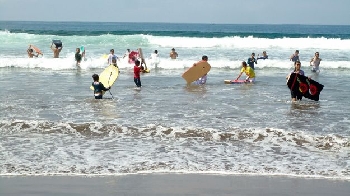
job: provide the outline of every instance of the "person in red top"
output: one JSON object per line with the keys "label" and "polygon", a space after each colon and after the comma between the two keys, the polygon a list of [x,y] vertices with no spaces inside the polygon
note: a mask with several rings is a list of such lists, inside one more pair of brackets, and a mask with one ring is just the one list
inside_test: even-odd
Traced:
{"label": "person in red top", "polygon": [[135,61],[134,72],[134,81],[137,87],[141,87],[140,72],[141,72],[140,61],[138,60]]}

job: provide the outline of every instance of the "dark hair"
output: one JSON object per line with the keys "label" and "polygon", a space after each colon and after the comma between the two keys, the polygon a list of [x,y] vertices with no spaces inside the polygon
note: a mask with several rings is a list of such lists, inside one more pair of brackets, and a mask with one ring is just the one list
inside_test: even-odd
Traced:
{"label": "dark hair", "polygon": [[114,49],[110,49],[110,52],[114,52]]}
{"label": "dark hair", "polygon": [[93,74],[92,77],[94,81],[99,81],[99,77],[98,74]]}
{"label": "dark hair", "polygon": [[136,60],[135,63],[136,65],[140,65],[140,61],[138,60]]}
{"label": "dark hair", "polygon": [[202,55],[202,60],[208,60],[208,58],[205,54],[203,57]]}
{"label": "dark hair", "polygon": [[[298,60],[294,62],[294,66],[296,66],[297,63],[300,63],[301,66],[301,62]],[[296,67],[294,67],[294,73],[296,71]]]}
{"label": "dark hair", "polygon": [[154,51],[157,55],[158,51],[157,50]]}
{"label": "dark hair", "polygon": [[242,61],[242,65],[245,66],[247,66],[247,63],[244,61]]}

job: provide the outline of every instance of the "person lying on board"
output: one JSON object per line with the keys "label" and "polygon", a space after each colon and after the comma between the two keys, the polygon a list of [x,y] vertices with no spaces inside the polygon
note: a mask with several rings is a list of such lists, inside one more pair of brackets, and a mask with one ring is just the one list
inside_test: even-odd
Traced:
{"label": "person lying on board", "polygon": [[[194,82],[196,83],[194,84],[201,85],[202,85],[206,83],[207,79],[207,74],[205,74]],[[205,54],[203,57],[202,55],[202,60],[197,63],[199,63],[204,61],[207,62],[208,60],[208,58]],[[194,66],[197,64],[195,63],[192,65]]]}
{"label": "person lying on board", "polygon": [[266,51],[263,51],[262,56],[259,57],[259,53],[258,56],[257,60],[261,59],[266,60],[264,59],[268,59],[268,55],[267,55]]}
{"label": "person lying on board", "polygon": [[34,50],[32,48],[28,48],[27,50],[28,56],[29,58],[38,57],[39,54],[34,54]]}
{"label": "person lying on board", "polygon": [[[303,70],[301,70],[301,62],[299,61],[295,61],[294,66],[294,70],[286,76],[287,81],[288,83],[289,78],[292,73],[295,73],[305,76],[305,74]],[[291,91],[291,95],[292,101],[301,100],[302,100],[302,96],[303,96],[301,92],[300,91],[296,91],[290,90]],[[309,79],[311,78],[309,77],[308,77]]]}
{"label": "person lying on board", "polygon": [[315,72],[319,72],[319,66],[322,59],[320,58],[319,57],[319,52],[316,52],[314,57],[310,60],[310,66],[312,66],[312,70],[310,71]]}
{"label": "person lying on board", "polygon": [[240,73],[236,79],[236,81],[240,78],[243,73],[245,73],[247,76],[245,80],[247,82],[251,82],[251,83],[255,82],[255,74],[254,69],[253,69],[249,66],[247,66],[247,64],[244,60],[242,63],[242,68],[240,72]]}
{"label": "person lying on board", "polygon": [[107,91],[111,89],[111,87],[106,88],[100,81],[99,83],[99,75],[97,74],[93,74],[92,76],[93,80],[92,85],[94,88],[94,93],[95,99],[102,99],[103,93],[102,95],[102,91]]}

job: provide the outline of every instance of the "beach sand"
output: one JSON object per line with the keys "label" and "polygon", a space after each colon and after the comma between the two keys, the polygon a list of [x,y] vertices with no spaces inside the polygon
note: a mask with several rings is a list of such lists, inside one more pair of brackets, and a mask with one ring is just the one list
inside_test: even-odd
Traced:
{"label": "beach sand", "polygon": [[350,181],[319,179],[312,179],[281,177],[251,176],[218,175],[194,174],[134,174],[136,175],[92,177],[70,176],[30,176],[0,177],[0,196],[16,196],[25,195],[46,196],[81,195],[88,196],[92,195],[101,196],[109,195],[128,196],[161,196],[184,195],[188,196],[225,195],[238,195],[251,196],[255,195],[266,196],[276,195],[293,196],[299,195],[304,196],[324,196],[328,195],[341,196],[349,196],[350,192]]}

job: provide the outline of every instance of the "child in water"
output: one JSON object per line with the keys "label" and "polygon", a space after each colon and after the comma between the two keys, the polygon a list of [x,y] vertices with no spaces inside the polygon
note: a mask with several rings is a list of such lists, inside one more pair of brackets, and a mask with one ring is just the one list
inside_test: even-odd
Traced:
{"label": "child in water", "polygon": [[81,55],[80,52],[80,48],[76,48],[75,58],[76,62],[76,65],[79,66],[83,56],[84,56],[85,52],[84,50]]}
{"label": "child in water", "polygon": [[107,91],[111,89],[111,87],[106,88],[100,81],[99,83],[99,75],[97,74],[93,74],[92,77],[94,81],[93,83],[92,81],[92,85],[94,88],[94,93],[95,99],[102,99],[103,93],[102,95],[102,91]]}

